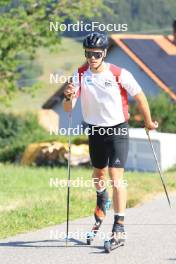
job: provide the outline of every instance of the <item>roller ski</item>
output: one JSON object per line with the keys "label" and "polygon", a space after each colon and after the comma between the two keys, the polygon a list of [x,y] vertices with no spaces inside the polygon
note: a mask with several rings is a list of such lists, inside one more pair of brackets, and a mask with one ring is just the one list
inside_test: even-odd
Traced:
{"label": "roller ski", "polygon": [[113,250],[121,246],[125,246],[124,245],[126,238],[126,234],[124,229],[123,220],[124,222],[124,217],[119,216],[115,216],[114,223],[112,230],[112,235],[110,239],[105,241],[104,243],[104,247],[105,253],[109,253]]}
{"label": "roller ski", "polygon": [[108,193],[105,189],[102,193],[97,193],[97,202],[94,214],[95,220],[95,224],[93,226],[91,231],[87,233],[87,245],[91,245],[91,244],[93,241],[106,215],[106,209],[107,211],[110,207],[111,203],[109,198]]}

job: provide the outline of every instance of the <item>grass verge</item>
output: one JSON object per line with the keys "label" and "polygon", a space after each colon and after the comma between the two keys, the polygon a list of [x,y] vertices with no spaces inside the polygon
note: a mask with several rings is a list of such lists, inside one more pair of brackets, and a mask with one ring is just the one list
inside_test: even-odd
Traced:
{"label": "grass verge", "polygon": [[[0,164],[0,238],[11,236],[15,234],[37,229],[48,226],[61,223],[66,221],[66,197],[67,189],[64,182],[62,182],[63,187],[56,187],[57,180],[63,180],[67,179],[67,168],[42,168],[26,167]],[[154,173],[125,172],[125,178],[128,183],[128,200],[127,207],[133,207],[155,194],[163,192],[162,185],[161,186],[159,175]],[[96,195],[93,187],[89,188],[81,187],[83,188],[71,187],[70,219],[74,219],[92,215],[95,207]],[[78,167],[71,170],[71,178],[75,180],[79,180],[83,187],[85,180],[90,180],[91,176],[91,169]],[[166,180],[169,191],[174,191],[176,187],[176,172],[166,172]]]}

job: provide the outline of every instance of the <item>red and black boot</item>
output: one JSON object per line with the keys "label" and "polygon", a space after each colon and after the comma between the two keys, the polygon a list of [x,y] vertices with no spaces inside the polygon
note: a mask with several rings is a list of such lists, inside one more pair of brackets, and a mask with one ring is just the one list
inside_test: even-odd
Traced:
{"label": "red and black boot", "polygon": [[105,188],[105,190],[101,192],[97,192],[97,201],[95,210],[94,215],[95,219],[95,223],[91,231],[87,235],[87,244],[90,245],[97,233],[106,215],[106,209],[107,211],[110,207],[111,203],[108,193]]}

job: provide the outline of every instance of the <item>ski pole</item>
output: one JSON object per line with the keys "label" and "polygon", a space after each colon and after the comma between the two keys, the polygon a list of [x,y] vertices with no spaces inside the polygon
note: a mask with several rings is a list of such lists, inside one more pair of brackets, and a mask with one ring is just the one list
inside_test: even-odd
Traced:
{"label": "ski pole", "polygon": [[145,128],[146,133],[148,137],[148,140],[149,142],[154,156],[157,166],[161,181],[166,195],[169,206],[171,209],[171,204],[168,193],[167,191],[165,182],[161,171],[159,163],[157,157],[156,153],[151,140],[149,132],[149,129]]}
{"label": "ski pole", "polygon": [[69,122],[68,127],[69,128],[68,135],[68,173],[67,190],[67,217],[66,234],[66,247],[68,242],[69,226],[69,217],[70,201],[70,174],[71,158],[71,136],[70,131],[72,120],[72,115],[70,110],[68,117],[68,124]]}

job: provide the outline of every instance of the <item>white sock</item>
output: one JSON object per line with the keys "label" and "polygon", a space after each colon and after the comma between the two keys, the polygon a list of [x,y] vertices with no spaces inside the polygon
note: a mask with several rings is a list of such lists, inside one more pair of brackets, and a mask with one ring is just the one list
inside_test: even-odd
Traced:
{"label": "white sock", "polygon": [[106,188],[105,187],[103,188],[95,191],[98,193],[99,193],[103,192]]}
{"label": "white sock", "polygon": [[114,213],[115,216],[125,216],[125,213]]}

